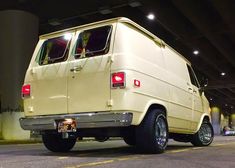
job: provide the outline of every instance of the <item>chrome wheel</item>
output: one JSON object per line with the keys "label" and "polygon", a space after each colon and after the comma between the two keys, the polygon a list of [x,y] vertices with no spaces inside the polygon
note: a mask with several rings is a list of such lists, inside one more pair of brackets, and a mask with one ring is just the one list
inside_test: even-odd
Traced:
{"label": "chrome wheel", "polygon": [[211,144],[213,140],[214,134],[213,128],[210,122],[208,121],[204,121],[201,125],[200,130],[199,128],[198,132],[193,135],[191,143],[195,146],[207,146]]}
{"label": "chrome wheel", "polygon": [[148,153],[163,153],[167,145],[168,141],[168,126],[167,122],[166,115],[161,109],[152,109],[152,110],[148,112],[146,116],[142,122],[136,129],[135,133],[136,137],[136,146],[141,152]]}
{"label": "chrome wheel", "polygon": [[167,143],[167,126],[165,120],[163,116],[159,116],[156,118],[155,125],[155,135],[157,144],[162,147],[166,147],[165,146]]}
{"label": "chrome wheel", "polygon": [[198,134],[199,138],[202,143],[202,144],[206,145],[210,143],[211,143],[213,136],[212,130],[210,126],[206,123],[203,123],[201,126],[200,131],[199,129]]}

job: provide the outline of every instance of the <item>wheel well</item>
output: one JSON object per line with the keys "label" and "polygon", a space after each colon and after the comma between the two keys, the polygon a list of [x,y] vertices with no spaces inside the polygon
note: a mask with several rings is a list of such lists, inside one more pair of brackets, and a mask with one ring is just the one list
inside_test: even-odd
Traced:
{"label": "wheel well", "polygon": [[205,121],[209,122],[210,120],[209,116],[205,116],[203,119],[203,121]]}
{"label": "wheel well", "polygon": [[147,113],[152,110],[155,109],[160,109],[165,113],[166,119],[167,117],[167,112],[166,108],[162,105],[157,104],[153,104],[148,108]]}

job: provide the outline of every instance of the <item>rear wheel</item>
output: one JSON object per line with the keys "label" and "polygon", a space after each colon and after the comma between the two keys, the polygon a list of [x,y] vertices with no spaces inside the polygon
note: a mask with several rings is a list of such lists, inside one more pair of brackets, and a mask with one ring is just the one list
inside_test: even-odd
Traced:
{"label": "rear wheel", "polygon": [[195,135],[194,133],[191,143],[195,146],[207,146],[211,144],[213,140],[214,134],[213,128],[210,122],[208,121],[203,121],[203,122],[199,130]]}
{"label": "rear wheel", "polygon": [[73,139],[63,139],[61,135],[59,134],[54,134],[46,133],[42,135],[42,139],[44,144],[47,149],[53,152],[67,152],[71,150],[75,144],[76,143],[76,139],[75,138]]}
{"label": "rear wheel", "polygon": [[149,112],[144,119],[141,124],[137,127],[136,132],[136,144],[137,148],[146,153],[160,153],[164,152],[168,142],[168,126],[165,114],[162,110],[156,109],[150,111]]}

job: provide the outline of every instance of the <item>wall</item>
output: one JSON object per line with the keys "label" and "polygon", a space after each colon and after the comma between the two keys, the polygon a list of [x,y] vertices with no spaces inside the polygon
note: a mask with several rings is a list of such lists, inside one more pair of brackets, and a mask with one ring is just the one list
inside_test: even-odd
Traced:
{"label": "wall", "polygon": [[24,115],[24,113],[22,112],[4,112],[1,114],[1,118],[2,124],[1,122],[2,128],[2,138],[5,140],[25,140],[30,139],[30,131],[26,131],[24,130],[20,127],[19,118],[23,117]]}

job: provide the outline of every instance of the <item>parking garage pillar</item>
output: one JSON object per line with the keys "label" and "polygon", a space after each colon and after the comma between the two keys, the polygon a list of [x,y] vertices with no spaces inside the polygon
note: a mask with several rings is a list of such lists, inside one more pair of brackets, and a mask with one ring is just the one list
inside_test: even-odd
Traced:
{"label": "parking garage pillar", "polygon": [[217,135],[221,134],[220,133],[220,115],[221,117],[220,113],[220,109],[217,107],[212,107],[211,109],[211,113],[212,125],[214,130],[214,134]]}
{"label": "parking garage pillar", "polygon": [[32,14],[24,11],[14,10],[8,10],[4,11],[0,11],[0,20],[1,24],[0,39],[0,104],[1,112],[12,111],[22,111],[21,94],[21,87],[23,83],[25,72],[29,63],[31,56],[37,42],[38,38],[38,18]]}
{"label": "parking garage pillar", "polygon": [[231,120],[230,125],[232,128],[235,128],[235,113],[234,113],[230,115],[230,122]]}

